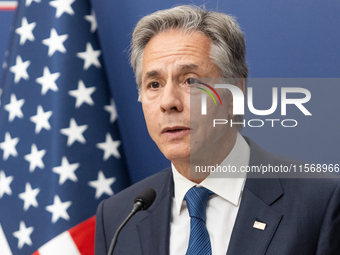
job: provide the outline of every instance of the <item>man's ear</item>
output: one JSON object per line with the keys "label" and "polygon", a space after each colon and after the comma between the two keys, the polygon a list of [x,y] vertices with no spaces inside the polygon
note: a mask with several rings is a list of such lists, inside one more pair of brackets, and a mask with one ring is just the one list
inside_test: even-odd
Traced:
{"label": "man's ear", "polygon": [[244,95],[245,98],[246,94],[246,81],[244,77],[238,77],[236,80],[236,84],[242,91]]}
{"label": "man's ear", "polygon": [[229,120],[234,119],[233,110],[233,97],[231,92],[228,93],[228,98],[227,102],[229,102],[228,105],[228,121],[231,121]]}
{"label": "man's ear", "polygon": [[[235,78],[235,85],[240,88],[243,93],[245,99],[246,93],[246,82],[245,78],[240,76],[241,77]],[[228,114],[229,118],[234,120],[233,109],[233,98],[230,92],[228,100],[230,103],[229,102]]]}

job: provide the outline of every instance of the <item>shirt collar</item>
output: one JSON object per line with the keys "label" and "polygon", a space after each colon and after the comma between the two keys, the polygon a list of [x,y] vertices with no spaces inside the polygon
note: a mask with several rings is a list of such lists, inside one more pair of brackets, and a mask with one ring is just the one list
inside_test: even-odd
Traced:
{"label": "shirt collar", "polygon": [[[207,178],[199,184],[193,182],[189,180],[180,174],[172,163],[172,168],[174,183],[174,190],[176,211],[180,214],[181,212],[181,208],[184,197],[188,190],[194,186],[198,187],[202,186],[210,190],[219,196],[231,203],[235,206],[239,206],[240,200],[244,185],[246,173],[239,178],[210,178],[214,176],[212,174]],[[219,166],[225,166],[232,165],[237,167],[238,170],[240,166],[249,166],[250,151],[250,147],[241,135],[238,132],[236,142],[232,150],[229,154],[223,161]]]}

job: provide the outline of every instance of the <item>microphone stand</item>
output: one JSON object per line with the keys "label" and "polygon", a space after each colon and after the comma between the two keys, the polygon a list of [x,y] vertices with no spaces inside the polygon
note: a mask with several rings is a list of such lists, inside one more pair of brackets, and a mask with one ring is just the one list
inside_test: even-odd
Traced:
{"label": "microphone stand", "polygon": [[134,205],[133,209],[127,217],[119,227],[116,232],[112,240],[108,253],[108,255],[113,255],[113,252],[115,248],[117,242],[118,236],[123,228],[131,218],[131,217],[139,211],[143,209],[143,205],[142,202],[138,201],[134,204]]}

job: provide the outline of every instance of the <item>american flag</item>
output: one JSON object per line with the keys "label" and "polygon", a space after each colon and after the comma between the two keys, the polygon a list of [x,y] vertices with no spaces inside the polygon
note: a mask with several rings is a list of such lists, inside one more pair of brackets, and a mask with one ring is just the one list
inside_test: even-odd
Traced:
{"label": "american flag", "polygon": [[97,27],[95,15],[88,0],[22,0],[18,4],[9,51],[3,64],[3,77],[0,90],[0,255],[55,254],[93,254],[94,216],[99,202],[129,185],[129,180],[119,134],[116,108],[106,78],[102,52],[96,35]]}

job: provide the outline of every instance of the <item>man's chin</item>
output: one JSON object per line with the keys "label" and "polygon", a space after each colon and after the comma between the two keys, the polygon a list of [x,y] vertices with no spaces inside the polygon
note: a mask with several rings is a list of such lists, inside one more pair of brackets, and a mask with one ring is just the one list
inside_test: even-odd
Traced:
{"label": "man's chin", "polygon": [[171,161],[172,163],[179,162],[190,164],[190,150],[182,150],[178,149],[173,151],[163,152],[163,153],[167,159]]}

